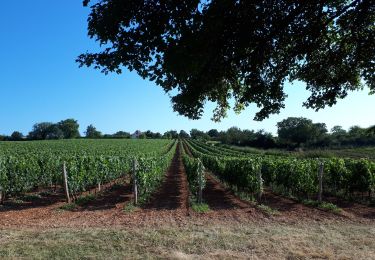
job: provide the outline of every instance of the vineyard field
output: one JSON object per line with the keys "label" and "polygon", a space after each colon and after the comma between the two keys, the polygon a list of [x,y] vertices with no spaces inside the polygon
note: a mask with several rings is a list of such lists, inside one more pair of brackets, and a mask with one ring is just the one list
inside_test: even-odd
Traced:
{"label": "vineyard field", "polygon": [[187,140],[187,144],[195,157],[201,158],[205,166],[219,177],[223,181],[233,186],[234,188],[254,194],[259,193],[263,185],[270,187],[275,190],[303,199],[308,199],[316,197],[319,189],[319,173],[320,167],[323,167],[322,181],[324,190],[332,194],[343,194],[346,196],[352,196],[355,194],[366,194],[371,202],[375,188],[375,162],[366,158],[357,159],[336,157],[326,158],[302,158],[290,156],[268,155],[256,153],[252,153],[220,146],[213,146],[194,140]]}
{"label": "vineyard field", "polygon": [[62,166],[65,162],[68,175],[68,184],[70,192],[74,195],[84,191],[90,188],[130,174],[132,160],[137,159],[138,165],[140,195],[146,197],[160,181],[173,156],[176,145],[174,141],[167,140],[65,140],[63,141],[43,141],[7,143],[0,143],[0,187],[3,195],[12,196],[31,191],[39,187],[62,186]]}

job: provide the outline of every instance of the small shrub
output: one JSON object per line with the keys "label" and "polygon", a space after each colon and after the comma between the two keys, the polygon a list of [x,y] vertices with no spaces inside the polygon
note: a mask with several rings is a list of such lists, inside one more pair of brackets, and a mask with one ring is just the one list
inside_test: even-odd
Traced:
{"label": "small shrub", "polygon": [[73,203],[67,203],[58,208],[61,210],[71,211],[77,208],[77,204]]}
{"label": "small shrub", "polygon": [[331,203],[326,202],[322,202],[318,207],[321,209],[329,211],[336,213],[340,213],[341,211],[341,209],[335,205]]}
{"label": "small shrub", "polygon": [[125,211],[123,212],[130,213],[131,213],[137,210],[139,208],[133,204],[135,203],[130,202],[132,203],[129,203],[125,205],[123,210]]}
{"label": "small shrub", "polygon": [[279,211],[268,206],[263,204],[261,204],[257,206],[258,208],[259,209],[267,214],[271,215],[275,215],[279,214]]}
{"label": "small shrub", "polygon": [[210,211],[209,205],[205,203],[200,203],[202,204],[197,203],[193,203],[192,205],[192,209],[196,212],[201,213],[205,213],[209,211]]}
{"label": "small shrub", "polygon": [[25,195],[20,198],[24,201],[27,201],[28,202],[37,200],[42,198],[41,195],[37,194],[28,194],[30,195]]}
{"label": "small shrub", "polygon": [[95,196],[91,194],[86,196],[82,196],[78,198],[77,199],[75,203],[76,203],[76,204],[81,206],[86,204],[94,200],[95,198]]}

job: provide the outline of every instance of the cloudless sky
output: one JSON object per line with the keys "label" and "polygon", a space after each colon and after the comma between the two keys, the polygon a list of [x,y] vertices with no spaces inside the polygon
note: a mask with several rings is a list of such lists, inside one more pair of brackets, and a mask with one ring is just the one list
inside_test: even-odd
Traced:
{"label": "cloudless sky", "polygon": [[87,37],[87,17],[90,9],[82,7],[82,0],[53,1],[49,0],[37,0],[33,1],[2,1],[0,8],[0,134],[11,134],[15,129],[27,134],[36,122],[57,122],[68,117],[79,120],[81,133],[91,123],[104,133],[113,133],[119,130],[132,132],[138,129],[164,132],[171,129],[188,131],[193,128],[208,130],[212,128],[223,130],[235,125],[243,129],[263,129],[276,134],[276,123],[290,116],[303,116],[311,119],[315,122],[325,122],[329,128],[335,125],[341,125],[345,128],[355,125],[366,127],[375,124],[375,96],[368,96],[368,90],[351,93],[345,100],[340,100],[336,106],[316,112],[301,107],[309,95],[302,83],[287,84],[286,89],[288,96],[285,108],[277,115],[273,115],[261,122],[252,121],[257,108],[253,105],[239,115],[230,112],[228,117],[218,124],[210,120],[214,104],[207,104],[205,114],[201,120],[190,120],[173,112],[169,98],[160,87],[151,82],[144,80],[135,73],[126,72],[121,75],[114,74],[106,76],[91,68],[79,68],[75,60],[78,55],[87,51],[98,50],[97,44]]}

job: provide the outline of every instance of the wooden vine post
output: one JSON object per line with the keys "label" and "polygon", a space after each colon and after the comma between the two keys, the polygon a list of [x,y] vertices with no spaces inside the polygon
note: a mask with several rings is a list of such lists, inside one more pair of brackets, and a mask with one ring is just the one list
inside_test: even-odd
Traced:
{"label": "wooden vine post", "polygon": [[324,162],[322,161],[320,161],[319,168],[319,176],[318,174],[319,179],[319,183],[318,200],[320,204],[322,201],[323,186],[323,182],[324,166]]}
{"label": "wooden vine post", "polygon": [[64,189],[67,201],[67,203],[71,203],[71,199],[70,197],[68,183],[68,179],[66,167],[66,162],[63,162],[63,172],[62,170],[63,175],[63,179]]}
{"label": "wooden vine post", "polygon": [[262,167],[260,166],[257,172],[257,177],[258,189],[257,196],[258,202],[261,202],[262,197],[263,193],[263,186],[262,171]]}
{"label": "wooden vine post", "polygon": [[4,204],[5,196],[5,192],[4,194],[3,189],[0,185],[0,205],[3,205]]}
{"label": "wooden vine post", "polygon": [[197,170],[198,180],[198,202],[200,205],[203,201],[203,184],[204,172],[204,168],[202,163],[200,159],[198,159],[198,166]]}
{"label": "wooden vine post", "polygon": [[137,161],[135,157],[132,162],[132,171],[133,187],[134,201],[134,205],[138,205],[138,191],[137,174]]}

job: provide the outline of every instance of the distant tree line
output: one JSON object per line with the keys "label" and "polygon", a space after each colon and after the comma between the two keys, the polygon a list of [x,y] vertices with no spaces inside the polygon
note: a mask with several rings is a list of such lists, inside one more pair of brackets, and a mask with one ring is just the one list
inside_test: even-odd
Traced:
{"label": "distant tree line", "polygon": [[267,149],[270,148],[283,148],[292,149],[304,147],[309,148],[333,147],[331,148],[370,146],[375,145],[375,125],[368,128],[362,128],[358,126],[351,126],[348,131],[344,130],[341,126],[334,126],[329,132],[325,123],[314,123],[309,119],[301,117],[290,117],[277,123],[277,136],[274,136],[270,133],[263,130],[256,131],[250,130],[242,130],[237,127],[232,127],[225,131],[220,131],[213,129],[206,132],[195,129],[190,131],[191,138],[196,139],[218,141],[224,144],[242,146],[248,146]]}
{"label": "distant tree line", "polygon": [[79,125],[77,120],[71,119],[63,120],[57,123],[45,122],[35,124],[30,132],[25,137],[21,132],[15,131],[9,136],[0,136],[0,141],[44,140],[61,139],[87,138],[94,139],[125,139],[129,138],[150,139],[165,139],[188,138],[198,139],[208,141],[216,141],[229,145],[248,146],[267,149],[272,148],[281,148],[294,149],[304,147],[308,148],[335,147],[348,147],[371,146],[375,145],[375,125],[367,128],[362,128],[358,126],[353,126],[346,130],[339,126],[334,126],[329,132],[325,123],[315,123],[309,119],[301,117],[290,117],[277,123],[277,136],[263,130],[242,130],[237,127],[232,127],[225,131],[220,131],[213,129],[205,132],[197,129],[191,129],[190,134],[183,130],[179,132],[172,130],[168,131],[163,134],[149,130],[144,132],[138,131],[133,134],[123,131],[119,131],[113,134],[103,134],[95,128],[92,124],[87,127],[83,137],[79,134]]}
{"label": "distant tree line", "polygon": [[128,139],[132,138],[145,139],[163,139],[190,138],[189,134],[183,130],[179,132],[172,130],[168,131],[163,134],[149,130],[144,132],[136,131],[137,135],[135,136],[128,132],[123,131],[119,131],[113,134],[104,134],[91,124],[87,127],[83,137],[80,134],[78,121],[74,119],[66,119],[57,123],[47,122],[43,122],[34,124],[32,129],[26,136],[19,131],[15,131],[9,136],[0,135],[0,141],[15,141],[38,140],[47,140],[70,139],[82,138],[95,139]]}

